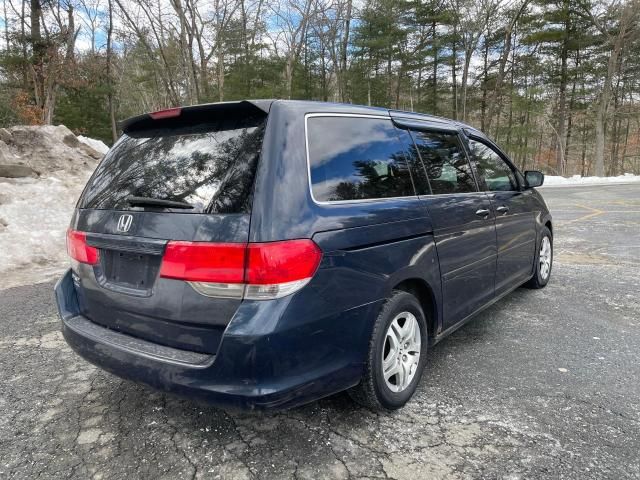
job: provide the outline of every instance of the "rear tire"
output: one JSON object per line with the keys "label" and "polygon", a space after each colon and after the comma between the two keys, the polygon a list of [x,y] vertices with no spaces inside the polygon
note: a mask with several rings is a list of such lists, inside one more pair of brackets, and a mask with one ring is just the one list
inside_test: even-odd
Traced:
{"label": "rear tire", "polygon": [[377,411],[387,411],[399,409],[413,396],[425,367],[428,337],[426,320],[419,301],[412,295],[404,291],[395,290],[387,300],[375,321],[369,345],[369,349],[364,374],[359,385],[349,390],[349,395],[359,404]]}
{"label": "rear tire", "polygon": [[545,226],[541,231],[540,239],[537,246],[535,258],[534,275],[524,286],[533,289],[540,289],[546,286],[550,278],[553,261],[553,238],[549,229]]}

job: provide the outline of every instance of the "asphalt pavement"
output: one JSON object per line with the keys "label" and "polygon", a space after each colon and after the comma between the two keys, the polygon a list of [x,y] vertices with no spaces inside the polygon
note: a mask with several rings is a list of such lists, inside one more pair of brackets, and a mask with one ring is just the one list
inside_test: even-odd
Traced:
{"label": "asphalt pavement", "polygon": [[555,261],[550,284],[541,291],[518,289],[429,351],[426,373],[412,402],[393,414],[377,414],[354,405],[345,393],[278,414],[230,413],[124,381],[95,368],[72,353],[61,336],[50,283],[0,290],[0,479],[66,478],[127,479],[221,478],[225,479],[330,478],[456,479],[473,478],[529,479],[534,478],[615,479],[640,478],[640,184],[547,188],[541,189],[554,215]]}

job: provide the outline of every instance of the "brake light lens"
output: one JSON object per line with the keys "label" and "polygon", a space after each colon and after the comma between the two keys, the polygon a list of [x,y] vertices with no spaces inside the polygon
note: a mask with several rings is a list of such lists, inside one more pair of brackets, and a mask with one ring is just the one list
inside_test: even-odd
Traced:
{"label": "brake light lens", "polygon": [[99,261],[99,250],[96,248],[88,245],[86,239],[86,233],[70,229],[67,229],[67,250],[70,257],[78,262],[92,265],[96,265]]}
{"label": "brake light lens", "polygon": [[315,273],[322,255],[318,246],[312,240],[293,240],[277,242],[248,244],[247,283],[264,285],[277,284],[311,278]]}
{"label": "brake light lens", "polygon": [[161,277],[200,282],[243,283],[246,249],[246,244],[241,244],[170,241],[166,248],[160,272]]}
{"label": "brake light lens", "polygon": [[199,293],[212,297],[241,298],[258,300],[279,298],[293,293],[306,285],[316,272],[322,257],[321,249],[311,240],[304,239],[277,242],[240,244],[193,242],[168,242],[160,272],[161,277],[187,281]]}
{"label": "brake light lens", "polygon": [[157,111],[149,113],[149,115],[152,119],[156,120],[169,118],[173,118],[177,117],[181,115],[181,110],[180,106],[175,108],[171,108]]}

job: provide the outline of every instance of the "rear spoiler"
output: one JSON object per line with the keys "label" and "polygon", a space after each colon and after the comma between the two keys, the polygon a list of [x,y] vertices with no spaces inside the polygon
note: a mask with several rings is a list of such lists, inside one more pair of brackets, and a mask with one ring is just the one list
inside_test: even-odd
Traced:
{"label": "rear spoiler", "polygon": [[272,104],[275,100],[270,99],[268,100],[248,100],[228,102],[221,102],[181,107],[172,108],[155,112],[151,112],[129,118],[119,123],[120,129],[126,133],[131,131],[142,130],[159,127],[172,119],[180,117],[183,115],[194,118],[203,117],[210,113],[236,112],[245,108],[249,112],[253,111],[257,114],[256,110],[268,114]]}

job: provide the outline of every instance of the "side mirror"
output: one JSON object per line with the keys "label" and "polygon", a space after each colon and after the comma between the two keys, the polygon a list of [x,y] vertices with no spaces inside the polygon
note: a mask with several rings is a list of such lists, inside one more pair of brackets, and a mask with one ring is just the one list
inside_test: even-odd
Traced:
{"label": "side mirror", "polygon": [[527,188],[531,188],[538,187],[543,185],[544,179],[544,173],[537,171],[525,171],[524,174]]}

